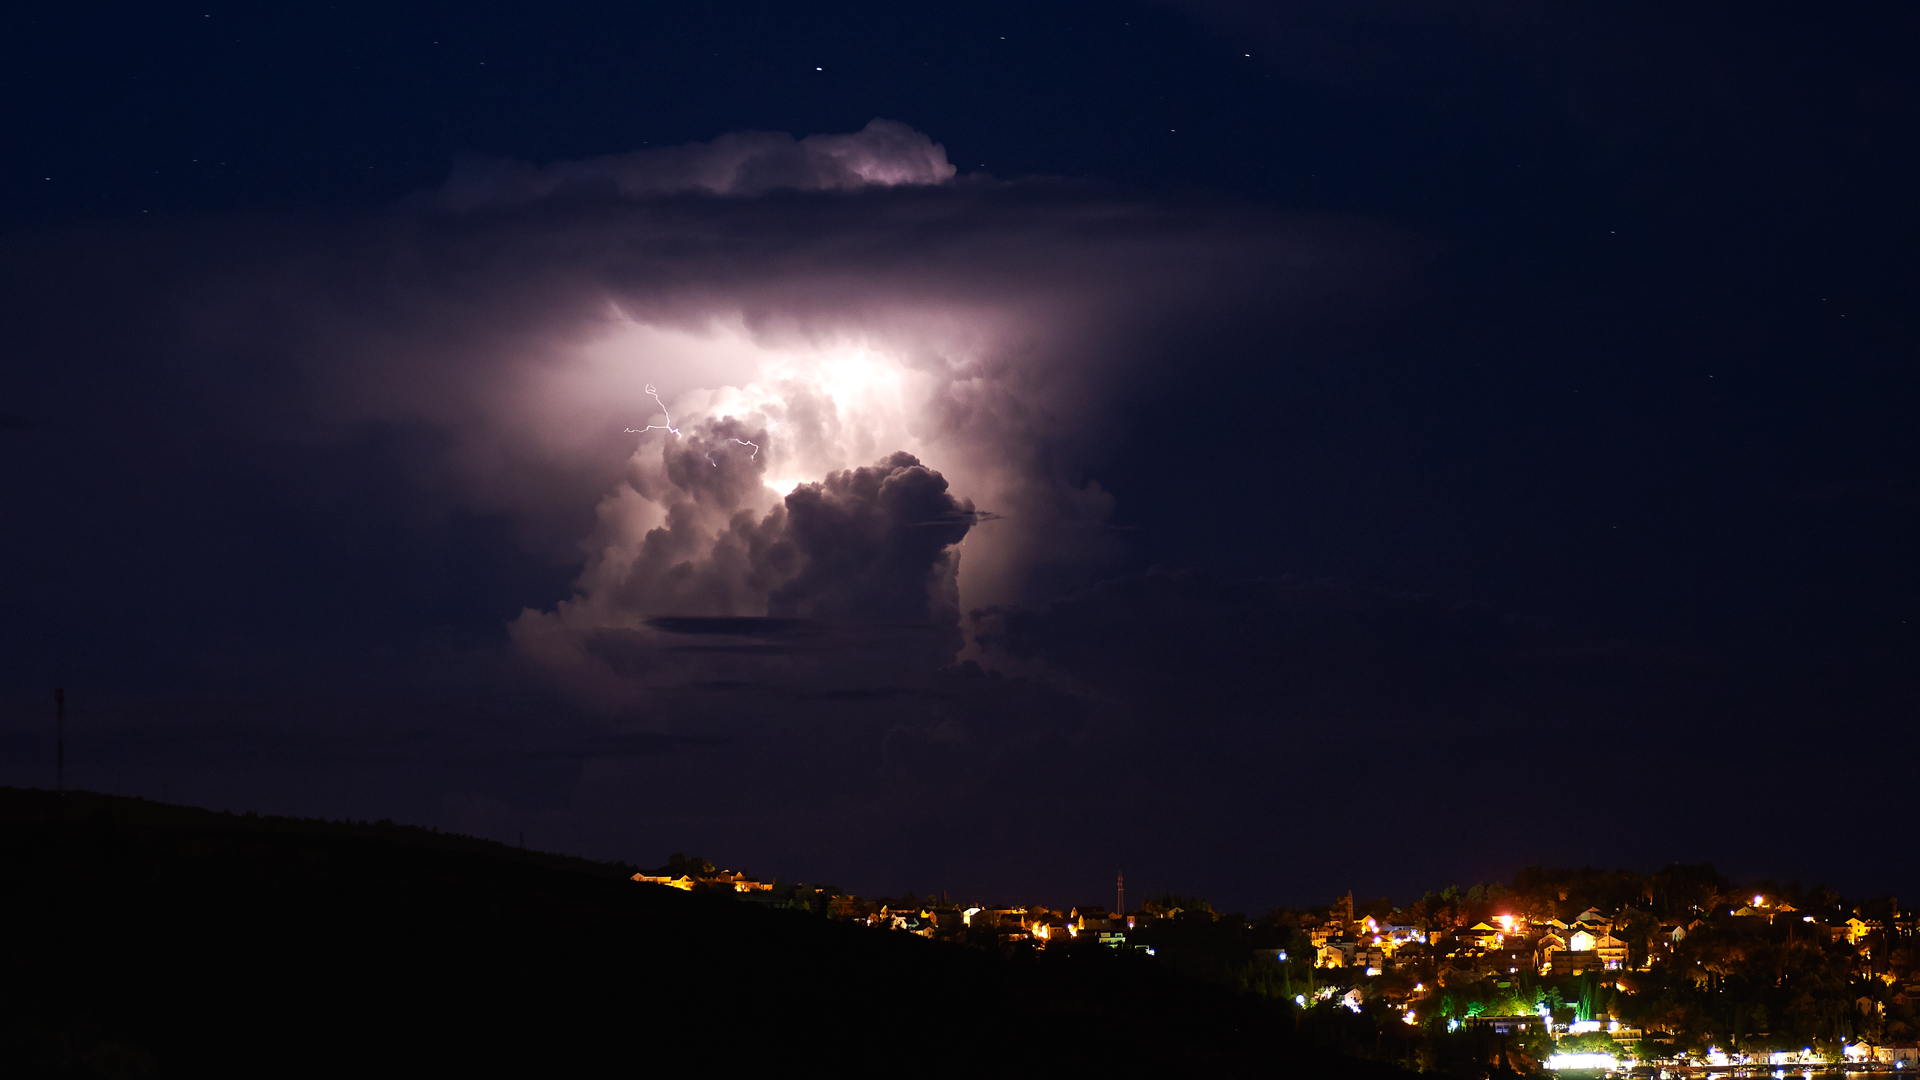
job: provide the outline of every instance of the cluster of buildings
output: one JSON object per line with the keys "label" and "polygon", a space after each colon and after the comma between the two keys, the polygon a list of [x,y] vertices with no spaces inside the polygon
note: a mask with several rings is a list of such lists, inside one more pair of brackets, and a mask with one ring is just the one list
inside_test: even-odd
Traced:
{"label": "cluster of buildings", "polygon": [[[1815,938],[1864,948],[1869,937],[1886,928],[1885,922],[1853,914],[1841,921],[1802,913],[1786,901],[1756,895],[1745,905],[1680,921],[1641,926],[1633,941],[1616,933],[1616,917],[1591,907],[1566,922],[1552,917],[1537,921],[1524,914],[1496,914],[1466,925],[1431,928],[1424,922],[1400,924],[1368,916],[1343,918],[1337,905],[1332,919],[1310,930],[1317,968],[1364,968],[1367,975],[1379,975],[1393,968],[1449,966],[1486,977],[1527,972],[1539,975],[1581,974],[1588,971],[1648,970],[1671,959],[1679,942],[1714,919],[1770,925],[1786,921]],[[1915,932],[1911,915],[1894,929]]]}
{"label": "cluster of buildings", "polygon": [[1086,939],[1115,948],[1128,946],[1128,935],[1167,914],[1139,913],[1118,916],[1099,906],[1073,907],[1065,912],[1038,906],[991,907],[954,905],[943,900],[868,901],[843,895],[830,901],[829,913],[834,918],[860,921],[870,926],[899,930],[931,938],[966,939],[972,932],[989,933],[998,944],[1028,943],[1041,950],[1055,943]]}
{"label": "cluster of buildings", "polygon": [[[1659,922],[1642,910],[1589,908],[1567,919],[1537,913],[1555,905],[1491,902],[1437,909],[1414,906],[1433,920],[1405,916],[1381,903],[1374,914],[1356,914],[1351,897],[1313,913],[1277,913],[1258,924],[1268,942],[1289,941],[1288,947],[1253,950],[1252,963],[1286,975],[1289,996],[1343,1005],[1357,1012],[1376,1002],[1410,1026],[1438,1020],[1442,997],[1471,986],[1496,987],[1495,996],[1518,994],[1511,987],[1570,986],[1559,978],[1599,974],[1598,985],[1630,999],[1652,970],[1667,964],[1698,979],[1702,943],[1758,935],[1818,944],[1830,955],[1850,956],[1855,981],[1887,990],[1853,1003],[1877,1035],[1819,1051],[1770,1049],[1738,1054],[1709,1047],[1699,1065],[1808,1065],[1842,1051],[1849,1060],[1920,1070],[1920,1050],[1887,1009],[1920,1024],[1920,949],[1889,943],[1920,941],[1914,913],[1878,919],[1861,911],[1804,913],[1782,898],[1756,894],[1747,901],[1695,912],[1682,922]],[[916,898],[867,900],[830,889],[767,883],[696,860],[677,859],[673,865],[632,879],[685,890],[729,892],[749,901],[813,909],[831,918],[927,938],[1038,949],[1081,940],[1154,954],[1154,923],[1197,915],[1213,921],[1211,911],[1184,912],[1167,900],[1130,913],[1098,907],[984,906]],[[1621,1018],[1637,1010],[1556,1009],[1537,1003],[1506,1007],[1519,1015],[1483,1015],[1484,1009],[1448,1014],[1446,1028],[1477,1027],[1502,1036],[1548,1035],[1563,1046],[1571,1035],[1584,1050],[1562,1056],[1562,1068],[1633,1057],[1643,1038],[1668,1039]],[[1686,943],[1705,929],[1718,933]]]}
{"label": "cluster of buildings", "polygon": [[1161,919],[1179,916],[1178,907],[1120,915],[1099,906],[1076,907],[1063,911],[1037,906],[990,907],[952,903],[943,897],[868,900],[831,889],[760,882],[736,871],[722,870],[698,860],[688,860],[653,872],[633,874],[631,879],[687,891],[733,893],[743,899],[785,906],[822,908],[830,918],[937,939],[965,940],[989,935],[1000,944],[1027,943],[1042,950],[1052,943],[1086,939],[1117,948],[1128,945],[1128,935]]}
{"label": "cluster of buildings", "polygon": [[[1590,970],[1621,970],[1629,966],[1629,943],[1613,934],[1614,919],[1591,907],[1568,923],[1555,918],[1533,923],[1524,915],[1498,914],[1468,926],[1433,929],[1422,923],[1404,924],[1384,923],[1371,916],[1348,920],[1333,920],[1310,931],[1318,968],[1363,967],[1367,975],[1379,975],[1395,966],[1433,967],[1438,960],[1459,967],[1484,967],[1486,975],[1526,971],[1539,974],[1578,974]],[[1672,927],[1673,941],[1685,936],[1684,927]]]}
{"label": "cluster of buildings", "polygon": [[758,893],[771,894],[774,888],[772,884],[754,880],[737,871],[728,871],[710,867],[704,871],[697,868],[670,867],[648,874],[643,872],[632,875],[631,880],[662,885],[684,891],[706,891],[729,892],[752,895]]}
{"label": "cluster of buildings", "polygon": [[[1756,895],[1746,902],[1702,911],[1681,922],[1661,922],[1625,909],[1613,915],[1591,907],[1568,920],[1502,913],[1440,926],[1352,915],[1351,897],[1334,906],[1328,919],[1308,929],[1316,969],[1347,969],[1314,994],[1359,1012],[1366,1000],[1384,1000],[1411,1025],[1437,1007],[1442,987],[1473,985],[1512,988],[1521,977],[1575,976],[1598,971],[1604,987],[1631,997],[1648,980],[1634,976],[1667,965],[1682,965],[1688,980],[1705,986],[1703,951],[1680,946],[1691,936],[1713,929],[1724,943],[1761,933],[1775,940],[1802,941],[1845,958],[1856,987],[1885,987],[1841,1004],[1861,1015],[1855,1029],[1884,1030],[1890,1004],[1905,1016],[1920,1013],[1920,949],[1899,943],[1920,941],[1920,921],[1912,911],[1886,919],[1828,911],[1807,914],[1782,898]],[[1469,1016],[1447,1026],[1477,1026],[1499,1035],[1603,1036],[1614,1044],[1613,1052],[1597,1051],[1589,1038],[1584,1052],[1558,1056],[1557,1067],[1592,1067],[1634,1057],[1649,1033],[1611,1011],[1589,1018],[1566,1017],[1541,1004],[1537,1013]],[[1836,1055],[1850,1062],[1920,1070],[1920,1046],[1909,1029],[1904,1035],[1865,1037],[1826,1047],[1735,1052],[1709,1046],[1698,1064],[1721,1066],[1829,1064]],[[1653,1032],[1655,1043],[1668,1034]]]}

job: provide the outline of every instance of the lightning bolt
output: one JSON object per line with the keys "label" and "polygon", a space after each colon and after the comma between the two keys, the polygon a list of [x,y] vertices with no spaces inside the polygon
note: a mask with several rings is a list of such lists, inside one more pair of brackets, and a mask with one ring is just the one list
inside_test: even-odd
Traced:
{"label": "lightning bolt", "polygon": [[680,434],[679,429],[673,425],[670,413],[659,397],[656,387],[649,383],[645,385],[644,392],[653,397],[667,422],[663,425],[650,425],[641,429],[626,428],[624,433],[643,433],[654,430],[665,430],[676,436]]}
{"label": "lightning bolt", "polygon": [[[655,430],[665,430],[677,437],[682,433],[673,423],[670,413],[659,396],[656,388],[652,383],[645,384],[644,392],[655,400],[667,423],[660,425],[649,425],[642,429],[625,428],[624,433],[643,433]],[[753,451],[749,459],[757,458],[759,448],[757,444],[749,441],[733,438],[728,441],[751,447]],[[717,464],[708,453],[710,464],[717,468]]]}

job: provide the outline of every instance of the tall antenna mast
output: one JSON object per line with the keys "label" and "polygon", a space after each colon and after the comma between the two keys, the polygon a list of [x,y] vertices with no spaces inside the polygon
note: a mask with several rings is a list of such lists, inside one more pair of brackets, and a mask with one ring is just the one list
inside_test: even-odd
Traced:
{"label": "tall antenna mast", "polygon": [[57,792],[64,795],[64,688],[56,688],[55,694],[56,708],[56,776]]}
{"label": "tall antenna mast", "polygon": [[1116,885],[1117,893],[1117,898],[1116,915],[1125,915],[1124,890],[1124,872],[1118,874]]}

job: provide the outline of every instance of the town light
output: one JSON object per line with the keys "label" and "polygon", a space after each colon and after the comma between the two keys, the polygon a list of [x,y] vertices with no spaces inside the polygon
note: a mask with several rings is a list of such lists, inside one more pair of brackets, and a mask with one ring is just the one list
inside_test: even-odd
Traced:
{"label": "town light", "polygon": [[1574,1053],[1570,1054],[1554,1054],[1547,1060],[1547,1067],[1554,1070],[1569,1069],[1602,1069],[1609,1070],[1616,1067],[1617,1061],[1612,1055],[1601,1053]]}

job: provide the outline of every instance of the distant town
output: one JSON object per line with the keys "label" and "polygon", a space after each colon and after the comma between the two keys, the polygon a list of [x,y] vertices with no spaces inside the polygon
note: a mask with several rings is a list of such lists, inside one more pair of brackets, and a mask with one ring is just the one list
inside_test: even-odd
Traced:
{"label": "distant town", "polygon": [[1345,1052],[1432,1072],[1592,1070],[1641,1075],[1775,1075],[1843,1066],[1852,1071],[1920,1071],[1920,923],[1892,897],[1850,900],[1829,889],[1765,881],[1736,885],[1707,865],[1673,865],[1655,873],[1529,868],[1507,883],[1448,888],[1406,904],[1344,896],[1325,906],[1248,916],[1215,911],[1204,899],[1168,895],[1128,905],[1119,879],[1113,907],[987,906],[912,896],[868,900],[830,887],[759,881],[677,854],[668,865],[633,880],[690,891],[731,893],[750,902],[804,909],[828,918],[1011,955],[1064,950],[1107,950],[1272,999],[1293,1010],[1302,1029]]}

